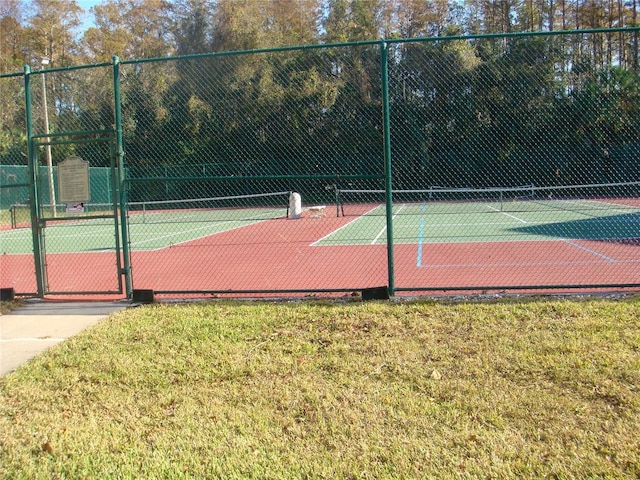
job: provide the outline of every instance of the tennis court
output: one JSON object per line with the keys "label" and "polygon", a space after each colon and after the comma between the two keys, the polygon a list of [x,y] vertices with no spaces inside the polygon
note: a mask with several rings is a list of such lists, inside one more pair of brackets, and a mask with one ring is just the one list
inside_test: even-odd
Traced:
{"label": "tennis court", "polygon": [[[146,202],[132,202],[129,206],[128,224],[129,228],[129,245],[132,250],[155,250],[185,243],[266,220],[287,217],[289,192],[278,192],[264,194],[198,199]],[[107,204],[87,204],[81,213],[59,221],[49,219],[45,237],[48,253],[106,252],[115,250],[113,218],[94,218],[96,212],[107,211]],[[0,231],[0,239],[4,254],[22,254],[31,252],[31,231],[27,228],[16,228],[9,230]],[[257,199],[266,205],[246,207],[241,204]],[[27,211],[28,205],[19,205],[20,209]]]}
{"label": "tennis court", "polygon": [[[482,194],[482,198],[450,198],[452,191],[434,194],[399,192],[392,207],[396,286],[398,290],[477,288],[558,285],[630,284],[636,282],[640,256],[640,198],[541,198],[539,192],[529,198]],[[134,205],[129,215],[129,234],[135,287],[170,293],[205,292],[340,290],[365,288],[387,284],[387,225],[385,203],[343,201],[336,210],[328,205],[325,216],[312,215],[309,205],[300,220],[288,219],[287,192],[279,192],[277,201],[271,196],[258,199],[267,205],[240,208],[228,199],[207,199],[208,204],[193,200],[160,204]],[[105,278],[113,268],[114,226],[101,220],[79,218],[46,227],[46,241],[50,275],[58,290],[78,291],[96,278]],[[20,228],[0,232],[4,263],[22,256],[29,263],[31,230]],[[380,193],[368,191],[367,199]],[[344,200],[350,192],[341,192]],[[68,267],[80,264],[79,270]]]}
{"label": "tennis court", "polygon": [[[446,202],[432,201],[396,203],[392,207],[394,244],[416,244],[417,263],[420,267],[419,255],[425,244],[437,243],[549,241],[592,240],[614,242],[630,241],[640,237],[640,199],[620,199],[486,201],[482,202]],[[281,205],[272,207],[236,208],[195,207],[201,200],[185,200],[178,202],[187,206],[176,208],[176,201],[171,202],[170,208],[159,209],[163,202],[132,205],[140,209],[131,210],[129,217],[130,248],[134,251],[157,250],[191,242],[218,234],[267,221],[288,219],[288,208],[286,204],[287,192],[281,192]],[[345,224],[338,229],[312,242],[310,247],[387,244],[385,204],[351,204],[342,208]],[[113,250],[114,229],[110,222],[79,217],[75,220],[51,224],[46,230],[48,253],[96,252]],[[4,254],[30,253],[31,231],[24,227],[0,232]]]}
{"label": "tennis court", "polygon": [[[567,239],[620,240],[637,238],[640,219],[640,202],[637,198],[565,199],[560,200],[533,197],[510,200],[500,199],[484,199],[445,201],[395,202],[392,209],[393,221],[393,238],[395,244],[408,243],[421,245],[425,243],[490,242],[495,241],[535,241]],[[358,216],[348,227],[319,241],[318,246],[343,243],[372,244],[385,242],[387,237],[384,233],[386,226],[386,209],[384,204],[361,204],[357,207],[349,206],[346,214]]]}
{"label": "tennis court", "polygon": [[[600,185],[569,188],[542,188],[528,187],[484,189],[445,189],[435,188],[419,191],[395,191],[392,211],[397,290],[430,289],[453,290],[481,286],[485,289],[507,289],[516,286],[537,288],[550,284],[572,286],[612,283],[623,285],[636,282],[640,260],[640,201],[639,197],[612,195],[622,187],[627,190],[631,185],[604,186]],[[344,215],[352,219],[350,224],[319,241],[317,245],[335,245],[343,243],[377,244],[386,242],[385,204],[381,199],[382,191],[350,190],[342,192]],[[363,203],[377,197],[377,202]]]}

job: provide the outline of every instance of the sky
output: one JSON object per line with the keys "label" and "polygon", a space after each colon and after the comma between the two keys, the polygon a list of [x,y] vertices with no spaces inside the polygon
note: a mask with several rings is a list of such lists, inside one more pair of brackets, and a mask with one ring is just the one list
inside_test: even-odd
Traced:
{"label": "sky", "polygon": [[104,0],[76,0],[76,2],[85,12],[83,20],[84,20],[82,26],[82,30],[85,30],[93,25],[93,16],[89,13],[90,8],[101,3]]}
{"label": "sky", "polygon": [[90,7],[102,3],[103,0],[76,0],[76,3],[85,10],[88,11]]}

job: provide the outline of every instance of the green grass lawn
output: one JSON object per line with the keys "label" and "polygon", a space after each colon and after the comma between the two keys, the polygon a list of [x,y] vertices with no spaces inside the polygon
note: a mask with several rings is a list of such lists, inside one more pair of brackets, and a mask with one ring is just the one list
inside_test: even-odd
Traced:
{"label": "green grass lawn", "polygon": [[24,301],[20,298],[16,298],[16,299],[9,301],[4,301],[0,302],[0,314],[5,314],[20,307],[24,304]]}
{"label": "green grass lawn", "polygon": [[640,299],[590,299],[535,299],[488,302],[222,302],[147,306],[123,311],[54,348],[0,381],[0,478],[146,478],[290,479],[295,478],[364,479],[453,478],[640,478]]}

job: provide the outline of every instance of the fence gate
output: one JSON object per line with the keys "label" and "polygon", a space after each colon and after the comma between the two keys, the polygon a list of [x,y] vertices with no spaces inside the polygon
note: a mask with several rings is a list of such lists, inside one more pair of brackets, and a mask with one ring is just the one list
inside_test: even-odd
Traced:
{"label": "fence gate", "polygon": [[[115,167],[114,136],[112,131],[94,131],[65,134],[33,135],[30,140],[32,154],[29,159],[47,167],[30,168],[33,175],[31,202],[32,230],[38,291],[39,295],[114,293],[122,293],[120,232],[118,215],[117,172]],[[65,158],[54,166],[50,159],[60,157],[56,149],[69,149],[70,145],[83,147],[83,151],[93,151],[92,158],[97,154],[108,155],[110,167],[109,192],[110,202],[92,202],[92,183],[89,171],[89,162],[74,154]]]}
{"label": "fence gate", "polygon": [[[124,173],[122,162],[122,149],[118,147],[117,95],[114,80],[117,67],[116,62],[89,69],[64,67],[32,72],[26,65],[24,79],[25,94],[29,198],[26,206],[14,206],[14,217],[30,219],[34,265],[38,296],[80,294],[121,294],[128,283],[123,279],[128,263],[122,254],[122,230],[120,187]],[[20,214],[19,207],[27,211]]]}

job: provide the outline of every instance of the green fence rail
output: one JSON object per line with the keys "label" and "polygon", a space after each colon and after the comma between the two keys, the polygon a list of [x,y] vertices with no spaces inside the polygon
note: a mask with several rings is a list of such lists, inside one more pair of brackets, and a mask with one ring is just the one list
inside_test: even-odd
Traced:
{"label": "green fence rail", "polygon": [[[108,171],[103,179],[91,181],[92,197],[104,184],[108,202],[117,202],[122,219],[121,241],[131,259],[130,279],[134,289],[150,289],[160,294],[255,294],[342,293],[382,287],[392,294],[417,292],[577,290],[640,286],[640,75],[637,46],[638,27],[621,29],[390,40],[209,54],[118,62],[115,82],[103,73],[110,65],[89,66],[81,71],[61,69],[41,73],[60,87],[50,120],[52,130],[99,129],[114,125],[118,116],[122,135],[122,188],[114,195],[104,145],[61,146],[54,154],[54,165],[73,153]],[[2,126],[14,138],[0,155],[0,163],[14,163],[25,142],[20,121]],[[73,236],[91,231],[88,219],[73,224]],[[0,88],[16,89],[16,76],[0,77]],[[34,88],[36,122],[42,122],[41,100]],[[6,208],[19,193],[3,191],[2,207]],[[47,186],[41,185],[40,204],[48,203]],[[46,155],[41,144],[36,157],[42,166]],[[87,240],[87,250],[101,251]],[[60,254],[68,249],[60,239]],[[58,235],[50,228],[47,238]]]}

